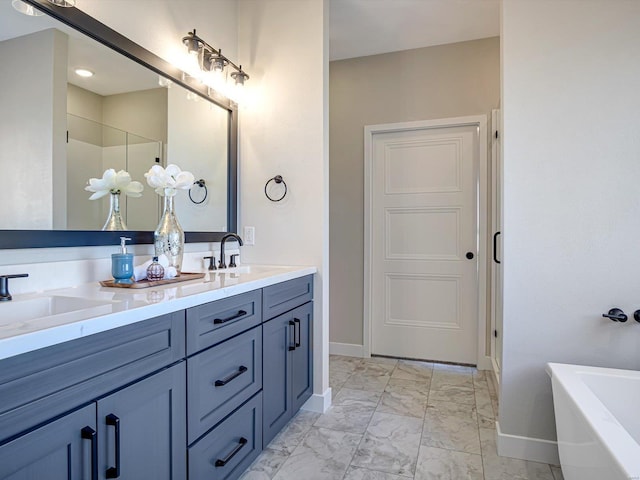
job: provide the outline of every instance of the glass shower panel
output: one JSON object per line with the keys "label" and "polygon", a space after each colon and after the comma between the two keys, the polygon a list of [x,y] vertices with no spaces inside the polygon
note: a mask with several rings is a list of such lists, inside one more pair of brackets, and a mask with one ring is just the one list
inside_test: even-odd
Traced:
{"label": "glass shower panel", "polygon": [[141,182],[145,187],[142,198],[129,198],[121,196],[121,209],[125,222],[130,230],[154,230],[159,217],[159,198],[146,184],[144,175],[152,165],[162,158],[162,146],[161,142],[145,138],[90,120],[67,113],[68,134],[67,151],[67,229],[76,230],[100,230],[109,212],[109,196],[94,200],[89,200],[91,193],[84,190],[90,178],[101,178],[105,170],[112,168],[117,171],[124,170],[129,172],[133,180]]}
{"label": "glass shower panel", "polygon": [[130,133],[127,133],[127,170],[133,179],[141,182],[144,186],[142,198],[127,198],[125,202],[126,220],[129,229],[134,230],[152,231],[157,227],[160,213],[160,198],[151,187],[147,185],[144,175],[154,164],[161,164],[161,142],[153,140]]}

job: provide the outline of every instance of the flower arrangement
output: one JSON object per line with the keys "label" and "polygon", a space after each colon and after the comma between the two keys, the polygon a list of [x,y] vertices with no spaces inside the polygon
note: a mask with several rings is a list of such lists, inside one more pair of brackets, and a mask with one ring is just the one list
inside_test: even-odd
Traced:
{"label": "flower arrangement", "polygon": [[164,168],[159,165],[155,165],[144,175],[149,186],[155,189],[156,193],[162,196],[175,196],[178,190],[186,190],[191,188],[195,180],[194,175],[187,171],[182,171],[177,165],[171,164]]}
{"label": "flower arrangement", "polygon": [[141,197],[144,187],[139,181],[132,181],[130,174],[123,170],[116,172],[115,169],[107,169],[103,174],[102,179],[94,178],[89,178],[89,185],[85,186],[85,191],[94,192],[89,199],[94,200],[103,197],[110,193],[115,194],[123,193],[128,196],[133,197]]}

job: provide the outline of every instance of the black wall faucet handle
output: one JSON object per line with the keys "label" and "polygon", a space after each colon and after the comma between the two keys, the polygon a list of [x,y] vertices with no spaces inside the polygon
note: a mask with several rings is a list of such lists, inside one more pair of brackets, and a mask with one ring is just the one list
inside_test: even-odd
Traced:
{"label": "black wall faucet handle", "polygon": [[215,265],[215,257],[213,256],[206,256],[202,258],[204,259],[208,259],[210,260],[208,268],[209,271],[216,270],[217,268]]}
{"label": "black wall faucet handle", "polygon": [[8,286],[8,280],[11,278],[20,278],[27,277],[30,275],[26,274],[16,274],[0,275],[0,301],[9,301],[13,299],[9,291]]}
{"label": "black wall faucet handle", "polygon": [[633,314],[634,319],[638,322],[640,322],[640,310],[635,310]]}
{"label": "black wall faucet handle", "polygon": [[606,314],[602,314],[603,317],[611,319],[612,321],[621,322],[621,323],[626,322],[628,318],[627,316],[621,309],[617,308],[612,308]]}

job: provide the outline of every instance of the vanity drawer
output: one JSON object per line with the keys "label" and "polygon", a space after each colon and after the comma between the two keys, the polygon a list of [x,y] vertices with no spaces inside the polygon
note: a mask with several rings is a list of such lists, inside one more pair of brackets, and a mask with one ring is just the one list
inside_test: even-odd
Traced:
{"label": "vanity drawer", "polygon": [[169,314],[5,359],[0,363],[0,441],[39,424],[109,392],[113,391],[115,387],[131,382],[182,359],[185,354],[184,323],[184,310]]}
{"label": "vanity drawer", "polygon": [[187,310],[187,355],[191,355],[210,346],[221,342],[248,329],[260,324],[262,315],[261,306],[262,293],[260,289],[242,294],[201,305]]}
{"label": "vanity drawer", "polygon": [[263,316],[265,321],[275,317],[309,301],[313,298],[313,275],[303,277],[280,283],[267,287],[263,288]]}
{"label": "vanity drawer", "polygon": [[262,327],[258,326],[240,335],[188,359],[187,364],[188,420],[188,438],[189,444],[194,441],[262,388]]}
{"label": "vanity drawer", "polygon": [[262,396],[260,392],[189,449],[188,454],[189,476],[190,480],[208,479],[213,480],[230,480],[238,478],[260,453],[262,444],[262,414],[261,410]]}

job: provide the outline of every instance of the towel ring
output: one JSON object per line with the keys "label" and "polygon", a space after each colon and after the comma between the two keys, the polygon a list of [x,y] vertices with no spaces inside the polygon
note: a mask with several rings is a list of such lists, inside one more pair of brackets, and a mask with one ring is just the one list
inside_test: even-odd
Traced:
{"label": "towel ring", "polygon": [[[286,183],[281,175],[277,175],[267,181],[264,188],[264,192],[266,196],[270,201],[274,202],[278,202],[285,198],[287,191],[287,187]],[[275,199],[270,196],[267,190],[268,186],[272,181],[278,184],[284,184],[284,191],[280,198]]]}
{"label": "towel ring", "polygon": [[195,204],[201,204],[205,202],[207,198],[208,194],[208,190],[204,179],[199,179],[192,184],[194,185],[198,185],[199,187],[204,188],[204,197],[203,199],[199,201],[195,201],[192,196],[191,192],[192,186],[190,190],[189,188],[188,194],[191,201]]}

